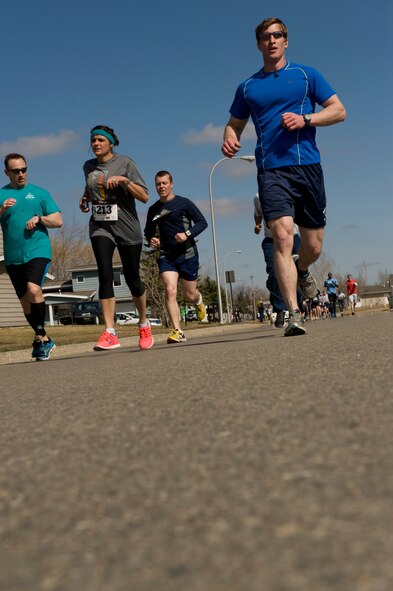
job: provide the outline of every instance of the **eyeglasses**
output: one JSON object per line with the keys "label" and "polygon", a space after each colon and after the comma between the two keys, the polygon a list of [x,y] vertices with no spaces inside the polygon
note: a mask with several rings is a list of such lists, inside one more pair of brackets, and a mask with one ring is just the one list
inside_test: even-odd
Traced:
{"label": "eyeglasses", "polygon": [[264,41],[270,41],[270,38],[272,35],[274,39],[281,39],[282,37],[286,37],[286,35],[281,31],[274,31],[272,32],[268,32],[262,33],[262,34],[260,38]]}
{"label": "eyeglasses", "polygon": [[25,174],[27,170],[27,167],[22,168],[8,169],[7,170],[7,171],[12,173],[16,175],[22,173],[20,174]]}

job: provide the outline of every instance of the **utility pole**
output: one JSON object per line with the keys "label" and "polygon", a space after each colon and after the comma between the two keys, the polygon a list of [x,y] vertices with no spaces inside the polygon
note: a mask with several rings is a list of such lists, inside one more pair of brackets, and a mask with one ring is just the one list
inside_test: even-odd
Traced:
{"label": "utility pole", "polygon": [[361,268],[362,269],[364,273],[364,277],[365,285],[369,284],[368,283],[367,276],[367,271],[368,267],[381,264],[378,262],[368,263],[365,261],[362,262],[362,263],[356,266],[360,273]]}
{"label": "utility pole", "polygon": [[253,275],[251,275],[250,278],[251,282],[252,294],[252,299],[253,317],[254,322],[256,319],[256,311],[255,294],[253,280]]}

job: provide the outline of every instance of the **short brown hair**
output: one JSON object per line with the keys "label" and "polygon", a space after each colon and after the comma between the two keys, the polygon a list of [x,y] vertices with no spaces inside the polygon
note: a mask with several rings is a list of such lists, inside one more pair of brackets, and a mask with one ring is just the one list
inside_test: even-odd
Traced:
{"label": "short brown hair", "polygon": [[264,20],[256,27],[255,32],[257,41],[259,42],[261,37],[262,33],[268,29],[271,25],[276,24],[280,25],[283,34],[286,39],[288,36],[288,30],[286,26],[282,20],[276,17],[271,17]]}
{"label": "short brown hair", "polygon": [[170,180],[170,182],[173,182],[173,179],[171,173],[165,170],[160,170],[162,171],[158,171],[155,176],[155,180],[158,177],[168,176]]}
{"label": "short brown hair", "polygon": [[22,155],[18,153],[10,153],[6,155],[4,161],[5,169],[9,170],[8,169],[8,164],[10,160],[15,159],[23,159],[26,165],[26,158]]}

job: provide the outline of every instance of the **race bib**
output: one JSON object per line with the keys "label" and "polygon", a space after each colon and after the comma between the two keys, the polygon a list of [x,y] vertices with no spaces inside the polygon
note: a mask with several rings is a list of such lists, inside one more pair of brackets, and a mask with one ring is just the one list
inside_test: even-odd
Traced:
{"label": "race bib", "polygon": [[118,221],[118,204],[96,204],[92,206],[93,212],[93,217],[95,221]]}

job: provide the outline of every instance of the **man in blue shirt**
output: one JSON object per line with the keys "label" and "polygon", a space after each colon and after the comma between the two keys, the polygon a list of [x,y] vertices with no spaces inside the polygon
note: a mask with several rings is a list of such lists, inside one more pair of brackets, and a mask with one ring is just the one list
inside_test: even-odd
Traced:
{"label": "man in blue shirt", "polygon": [[335,279],[330,271],[327,278],[324,283],[324,285],[329,300],[331,317],[336,318],[336,307],[338,292],[338,287],[339,287],[336,277]]}
{"label": "man in blue shirt", "polygon": [[27,170],[26,159],[21,154],[13,153],[5,157],[5,173],[11,182],[0,190],[0,221],[3,233],[5,266],[20,302],[27,321],[35,332],[32,355],[38,362],[48,360],[55,345],[46,333],[44,325],[45,317],[45,301],[41,288],[51,260],[51,247],[47,229],[62,227],[62,217],[59,209],[49,193],[44,189],[27,182]]}
{"label": "man in blue shirt", "polygon": [[[320,157],[315,141],[315,127],[331,125],[344,120],[346,115],[345,109],[334,90],[318,71],[310,67],[292,63],[286,59],[285,51],[288,46],[288,29],[279,18],[269,18],[260,23],[256,29],[257,46],[263,57],[264,67],[239,85],[230,110],[230,118],[225,128],[222,153],[230,159],[241,149],[240,138],[250,116],[254,124],[257,135],[256,155],[259,195],[264,217],[272,233],[275,251],[275,270],[282,294],[290,313],[289,321],[284,333],[286,337],[305,333],[297,303],[296,288],[298,284],[306,299],[314,298],[317,290],[315,279],[308,270],[309,266],[316,261],[321,253],[324,233],[326,201]],[[292,258],[294,221],[298,225],[301,238],[298,260],[295,264]],[[318,112],[314,112],[316,103],[323,108]]]}
{"label": "man in blue shirt", "polygon": [[177,300],[177,284],[180,277],[185,298],[195,305],[198,321],[204,320],[206,314],[206,310],[196,284],[199,266],[199,259],[195,239],[208,225],[203,215],[193,202],[188,199],[173,193],[173,182],[172,175],[167,171],[159,171],[155,177],[156,189],[160,199],[151,206],[148,211],[144,235],[152,248],[158,248],[160,252],[158,262],[159,272],[165,288],[165,297],[168,314],[174,330],[167,339],[167,343],[177,343],[187,340],[180,328],[179,320],[180,312]]}

